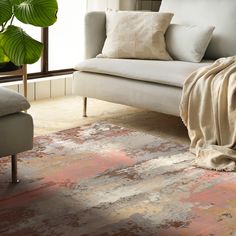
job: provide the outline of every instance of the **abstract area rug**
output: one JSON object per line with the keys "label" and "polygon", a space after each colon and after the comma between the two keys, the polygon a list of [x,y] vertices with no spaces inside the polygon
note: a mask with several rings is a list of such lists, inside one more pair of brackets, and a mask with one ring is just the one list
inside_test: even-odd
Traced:
{"label": "abstract area rug", "polygon": [[59,132],[49,135],[36,138],[34,150],[22,154],[19,158],[19,175],[22,183],[15,185],[9,184],[10,169],[9,158],[0,158],[0,235],[34,236],[43,235],[66,235],[70,236],[85,235],[124,235],[191,236],[236,235],[236,173],[221,173],[197,168],[192,165],[193,157],[188,154],[188,147],[175,142],[106,123],[94,124]]}

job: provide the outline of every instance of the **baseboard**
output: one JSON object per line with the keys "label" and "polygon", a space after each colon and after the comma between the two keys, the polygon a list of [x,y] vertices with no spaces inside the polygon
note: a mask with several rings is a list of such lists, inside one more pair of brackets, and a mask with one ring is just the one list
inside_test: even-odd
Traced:
{"label": "baseboard", "polygon": [[[43,99],[59,97],[72,95],[72,82],[73,78],[71,73],[71,75],[56,76],[52,77],[48,77],[40,79],[29,80],[28,83],[28,100],[30,101],[34,101]],[[23,95],[23,85],[22,81],[18,81],[14,82],[10,82],[2,83],[0,85],[1,87],[5,87],[13,90]]]}

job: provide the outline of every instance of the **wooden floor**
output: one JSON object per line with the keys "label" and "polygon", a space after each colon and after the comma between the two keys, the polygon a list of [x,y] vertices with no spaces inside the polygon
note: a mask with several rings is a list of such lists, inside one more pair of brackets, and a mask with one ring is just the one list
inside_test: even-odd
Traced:
{"label": "wooden floor", "polygon": [[91,123],[101,121],[106,121],[115,124],[156,135],[169,138],[182,142],[189,142],[186,130],[180,118],[178,117],[170,116],[158,113],[120,105],[93,99],[88,99],[88,118],[82,118],[82,101],[81,97],[70,96],[72,97],[65,97],[47,100],[36,101],[31,103],[31,108],[29,112],[34,118],[35,136],[44,135],[50,133]]}

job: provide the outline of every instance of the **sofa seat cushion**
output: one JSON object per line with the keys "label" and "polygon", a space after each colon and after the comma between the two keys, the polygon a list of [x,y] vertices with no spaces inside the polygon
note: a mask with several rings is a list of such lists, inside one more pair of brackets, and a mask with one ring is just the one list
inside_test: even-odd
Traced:
{"label": "sofa seat cushion", "polygon": [[185,80],[190,74],[199,68],[205,66],[210,65],[213,61],[202,61],[201,63],[197,63],[177,61],[168,61],[146,60],[122,59],[108,59],[95,58],[86,60],[75,67],[76,70],[81,71],[102,74],[111,75],[131,79],[162,84],[174,86],[182,88]]}
{"label": "sofa seat cushion", "polygon": [[28,101],[21,95],[11,90],[1,87],[0,88],[0,117],[7,115],[16,113],[29,109],[30,105]]}

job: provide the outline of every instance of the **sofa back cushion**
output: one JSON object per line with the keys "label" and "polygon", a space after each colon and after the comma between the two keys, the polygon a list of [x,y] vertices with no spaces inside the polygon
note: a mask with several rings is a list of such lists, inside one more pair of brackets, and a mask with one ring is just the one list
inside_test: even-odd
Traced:
{"label": "sofa back cushion", "polygon": [[166,11],[174,13],[174,16],[171,23],[180,24],[198,25],[209,26],[214,26],[215,28],[212,39],[205,54],[205,58],[210,59],[218,59],[216,58],[231,56],[236,55],[236,22],[235,18],[236,10],[236,0],[163,0],[161,5],[160,12],[166,12]]}
{"label": "sofa back cushion", "polygon": [[195,62],[200,62],[204,56],[207,48],[212,37],[213,32],[215,27],[204,26],[186,25],[175,24],[171,24],[168,29],[165,36],[166,40],[167,49],[173,59],[182,61]]}

